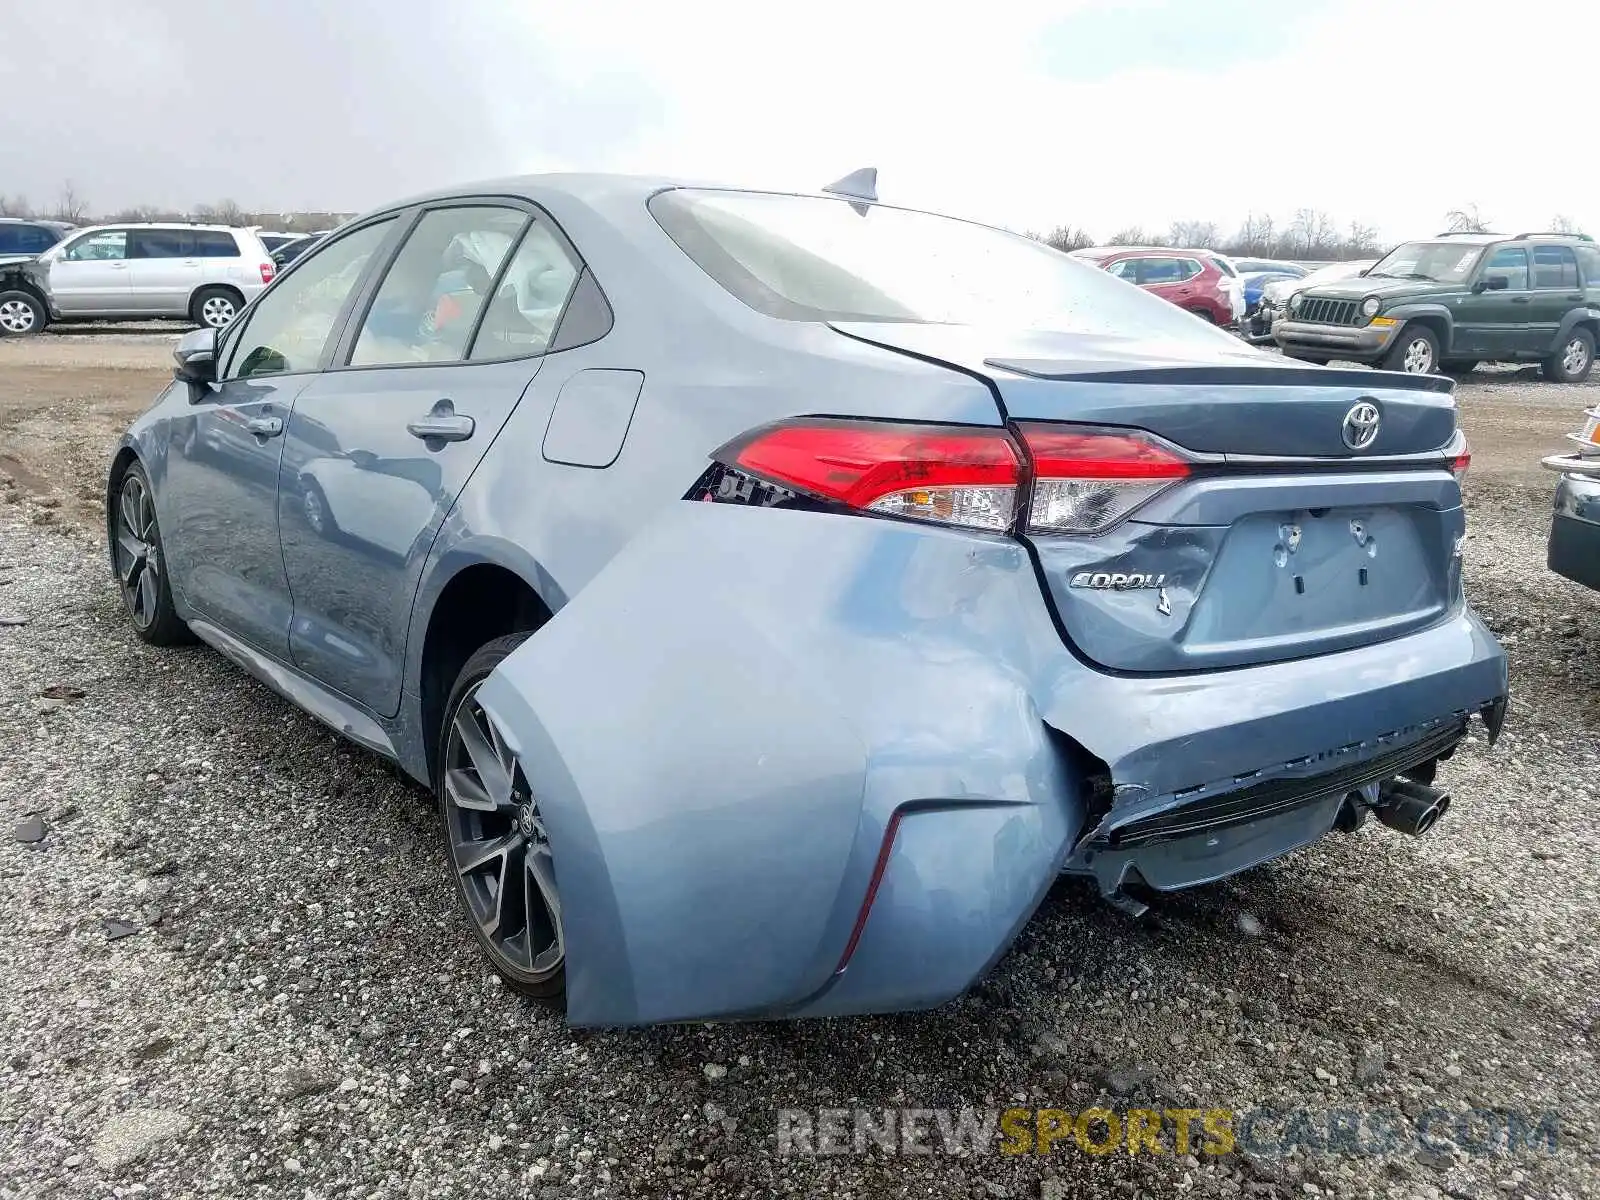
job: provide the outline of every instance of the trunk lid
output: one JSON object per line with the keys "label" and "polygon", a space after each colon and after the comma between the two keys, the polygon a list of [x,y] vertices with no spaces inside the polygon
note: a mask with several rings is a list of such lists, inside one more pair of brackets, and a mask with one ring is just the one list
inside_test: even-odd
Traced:
{"label": "trunk lid", "polygon": [[[835,327],[850,336],[956,367],[989,381],[1009,419],[1138,428],[1197,455],[1192,476],[1170,486],[1107,532],[1094,537],[1034,532],[1026,535],[1067,639],[1090,661],[1117,671],[1164,673],[1247,665],[1349,649],[1414,632],[1442,619],[1460,603],[1459,540],[1464,530],[1459,486],[1445,457],[1457,434],[1450,380],[1357,369],[1331,371],[1251,350],[1227,334],[1163,345],[1140,339],[983,331],[957,327],[842,323]],[[1346,444],[1347,417],[1363,402],[1377,407],[1377,436],[1359,451]],[[1421,455],[1422,462],[1383,463],[1368,460]]]}

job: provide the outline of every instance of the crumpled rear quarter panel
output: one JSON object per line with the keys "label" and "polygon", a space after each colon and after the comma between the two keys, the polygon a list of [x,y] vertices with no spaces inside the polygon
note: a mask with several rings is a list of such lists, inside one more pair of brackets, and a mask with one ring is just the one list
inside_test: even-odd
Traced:
{"label": "crumpled rear quarter panel", "polygon": [[[551,833],[567,925],[569,1020],[582,1026],[789,1012],[849,982],[849,1010],[925,1006],[958,994],[1003,950],[1053,880],[1080,818],[1071,781],[1030,698],[1029,666],[1060,654],[1027,553],[1016,542],[894,522],[685,502],[670,509],[491,676],[479,697],[517,741]],[[905,804],[940,809],[903,818],[900,846],[849,969],[834,983],[893,812]]]}

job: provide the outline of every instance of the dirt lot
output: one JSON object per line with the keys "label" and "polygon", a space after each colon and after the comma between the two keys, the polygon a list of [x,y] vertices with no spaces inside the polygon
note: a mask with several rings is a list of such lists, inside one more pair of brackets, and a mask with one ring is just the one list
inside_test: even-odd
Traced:
{"label": "dirt lot", "polygon": [[[97,541],[103,466],[118,431],[162,386],[175,329],[0,341],[0,1025],[0,1196],[800,1196],[1076,1197],[1080,1195],[1575,1197],[1600,1194],[1600,1094],[1593,1043],[1600,961],[1592,923],[1600,880],[1597,599],[1542,568],[1552,478],[1537,468],[1600,388],[1549,386],[1525,372],[1483,371],[1457,389],[1472,445],[1468,593],[1512,654],[1513,716],[1493,751],[1475,737],[1446,768],[1457,806],[1427,838],[1407,840],[1373,826],[1221,885],[1166,899],[1141,923],[1111,912],[1078,883],[1062,883],[984,987],[936,1013],[896,1018],[578,1034],[499,989],[461,930],[429,808],[391,769],[333,737],[206,649],[154,652],[126,629]],[[1320,1147],[1280,1116],[1255,1154],[1090,1156],[1064,1141],[1050,1156],[778,1156],[773,1135],[778,1107],[1085,1107],[1271,1108],[1325,1122],[1331,1111],[1396,1114],[1408,1137],[1380,1155]],[[1487,1116],[1455,1122],[1468,1109],[1558,1118],[1556,1151],[1483,1144]],[[13,836],[38,818],[43,841]]]}

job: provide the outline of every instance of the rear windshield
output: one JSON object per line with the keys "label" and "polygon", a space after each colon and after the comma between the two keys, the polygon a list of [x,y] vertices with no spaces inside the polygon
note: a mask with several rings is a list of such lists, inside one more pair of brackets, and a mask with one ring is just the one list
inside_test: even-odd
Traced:
{"label": "rear windshield", "polygon": [[916,322],[1183,339],[1228,337],[1191,315],[1087,263],[1025,237],[949,217],[825,197],[678,188],[655,195],[650,210],[672,239],[721,286],[755,310],[784,319]]}

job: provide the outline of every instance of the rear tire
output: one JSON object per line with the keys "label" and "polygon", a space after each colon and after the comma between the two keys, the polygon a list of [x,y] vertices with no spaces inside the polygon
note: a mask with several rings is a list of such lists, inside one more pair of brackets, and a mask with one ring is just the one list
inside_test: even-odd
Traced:
{"label": "rear tire", "polygon": [[1439,369],[1439,340],[1428,327],[1421,325],[1412,325],[1404,328],[1392,349],[1383,361],[1383,366],[1389,370],[1415,374],[1437,374]]}
{"label": "rear tire", "polygon": [[243,296],[229,287],[211,286],[202,288],[196,292],[191,302],[190,315],[194,322],[204,327],[220,330],[227,326],[244,306]]}
{"label": "rear tire", "polygon": [[1215,320],[1208,310],[1198,308],[1192,308],[1185,310],[1209,324],[1216,325]]}
{"label": "rear tire", "polygon": [[39,298],[31,293],[17,289],[0,292],[0,337],[15,336],[26,336],[41,333],[49,322],[48,310]]}
{"label": "rear tire", "polygon": [[1573,329],[1563,341],[1562,346],[1542,363],[1542,372],[1545,379],[1561,383],[1583,383],[1589,376],[1594,366],[1595,346],[1594,337],[1586,328]]}
{"label": "rear tire", "polygon": [[467,921],[484,957],[510,988],[523,995],[565,1009],[564,939],[553,854],[538,805],[516,753],[507,746],[492,718],[475,700],[479,687],[499,663],[531,635],[523,632],[501,636],[481,647],[462,667],[446,705],[438,740],[434,783],[444,824],[447,855]]}

